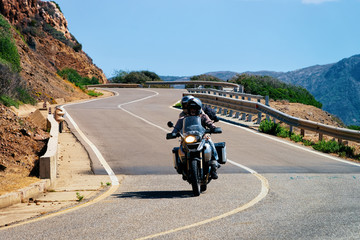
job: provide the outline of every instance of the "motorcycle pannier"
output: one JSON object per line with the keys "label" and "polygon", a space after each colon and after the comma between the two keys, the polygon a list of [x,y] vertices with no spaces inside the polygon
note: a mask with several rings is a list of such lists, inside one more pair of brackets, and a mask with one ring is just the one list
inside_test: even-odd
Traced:
{"label": "motorcycle pannier", "polygon": [[173,155],[174,167],[177,171],[180,175],[181,174],[180,163],[181,165],[178,152],[179,151],[179,147],[174,147],[172,151]]}
{"label": "motorcycle pannier", "polygon": [[225,142],[221,142],[217,143],[214,143],[216,149],[218,154],[219,158],[218,162],[221,164],[225,164],[227,160],[226,155],[226,147]]}

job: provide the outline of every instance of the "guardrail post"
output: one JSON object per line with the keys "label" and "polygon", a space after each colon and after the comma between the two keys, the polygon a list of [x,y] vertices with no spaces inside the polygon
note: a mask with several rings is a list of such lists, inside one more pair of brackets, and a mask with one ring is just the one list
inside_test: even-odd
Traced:
{"label": "guardrail post", "polygon": [[252,114],[248,114],[248,117],[247,122],[251,122],[252,120]]}
{"label": "guardrail post", "polygon": [[338,144],[342,144],[343,140],[339,138],[338,139]]}
{"label": "guardrail post", "polygon": [[[266,106],[270,106],[269,103],[269,97],[267,94],[265,97],[265,104]],[[266,116],[266,120],[268,120],[269,122],[270,118],[268,114],[267,113]]]}
{"label": "guardrail post", "polygon": [[305,130],[303,129],[301,129],[301,132],[300,134],[303,138],[305,135]]}
{"label": "guardrail post", "polygon": [[245,120],[246,118],[246,113],[242,113],[242,115],[241,120]]}
{"label": "guardrail post", "polygon": [[222,116],[223,115],[227,116],[226,115],[228,110],[226,109],[224,109],[223,112]]}
{"label": "guardrail post", "polygon": [[240,112],[236,112],[234,118],[238,119],[240,114]]}
{"label": "guardrail post", "polygon": [[319,133],[319,141],[322,141],[323,139],[323,134],[321,133]]}
{"label": "guardrail post", "polygon": [[260,112],[258,112],[258,118],[256,123],[259,124],[261,123],[262,113]]}
{"label": "guardrail post", "polygon": [[289,136],[291,136],[293,131],[293,126],[290,125],[289,134]]}
{"label": "guardrail post", "polygon": [[219,106],[218,114],[221,114],[222,112],[222,108],[220,107]]}
{"label": "guardrail post", "polygon": [[232,117],[233,115],[233,110],[230,110],[228,117]]}

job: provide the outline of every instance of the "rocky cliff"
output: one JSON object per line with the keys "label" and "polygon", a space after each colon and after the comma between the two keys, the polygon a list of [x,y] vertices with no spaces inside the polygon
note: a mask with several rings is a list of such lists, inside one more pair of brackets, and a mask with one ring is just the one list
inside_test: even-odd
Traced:
{"label": "rocky cliff", "polygon": [[33,94],[37,96],[38,100],[47,99],[65,98],[67,100],[71,100],[75,98],[86,98],[87,96],[81,91],[77,89],[70,83],[60,78],[56,72],[65,68],[71,68],[76,70],[81,76],[90,78],[95,77],[102,83],[106,83],[107,79],[101,69],[94,65],[91,58],[81,50],[82,46],[68,30],[68,24],[65,18],[57,4],[53,2],[47,2],[39,0],[0,0],[0,12],[10,23],[13,27],[11,31],[16,43],[20,57],[21,67],[20,75],[26,82]]}

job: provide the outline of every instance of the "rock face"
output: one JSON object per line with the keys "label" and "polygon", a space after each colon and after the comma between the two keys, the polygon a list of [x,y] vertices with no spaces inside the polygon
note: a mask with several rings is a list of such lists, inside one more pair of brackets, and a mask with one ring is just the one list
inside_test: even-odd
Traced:
{"label": "rock face", "polygon": [[29,87],[38,98],[39,100],[48,99],[64,98],[67,100],[71,100],[75,98],[87,98],[86,94],[76,88],[70,83],[65,81],[58,76],[56,72],[65,68],[74,68],[81,76],[90,78],[95,77],[99,79],[99,83],[107,83],[107,79],[101,69],[94,65],[91,58],[87,54],[81,50],[81,44],[69,33],[67,21],[59,8],[54,2],[45,2],[38,0],[0,0],[0,13],[13,25],[16,30],[12,29],[13,34],[21,60],[21,70],[20,74],[27,83]]}

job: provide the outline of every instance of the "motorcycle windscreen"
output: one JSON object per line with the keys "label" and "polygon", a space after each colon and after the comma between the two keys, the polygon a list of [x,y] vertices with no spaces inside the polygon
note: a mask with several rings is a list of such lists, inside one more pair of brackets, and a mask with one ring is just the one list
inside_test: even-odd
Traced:
{"label": "motorcycle windscreen", "polygon": [[205,133],[205,129],[203,127],[201,123],[201,118],[198,116],[189,116],[184,118],[183,123],[182,133],[185,134],[193,134],[201,136]]}

